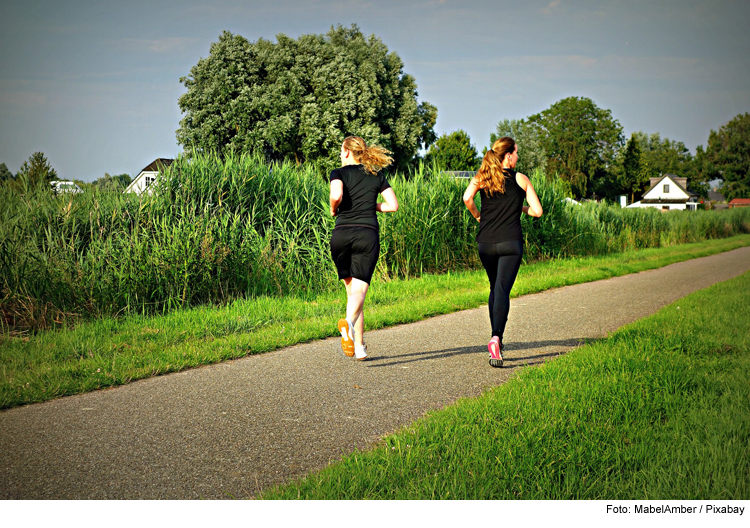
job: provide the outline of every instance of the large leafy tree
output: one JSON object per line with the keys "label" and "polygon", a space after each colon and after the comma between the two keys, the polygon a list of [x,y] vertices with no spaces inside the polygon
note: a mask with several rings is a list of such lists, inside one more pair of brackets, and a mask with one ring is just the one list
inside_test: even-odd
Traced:
{"label": "large leafy tree", "polygon": [[425,162],[429,164],[433,163],[443,170],[454,171],[468,171],[477,170],[481,161],[475,146],[471,143],[470,136],[463,130],[459,130],[446,134],[441,135],[430,148],[425,158]]}
{"label": "large leafy tree", "polygon": [[750,198],[750,113],[739,114],[717,131],[710,130],[706,152],[707,163],[713,173],[723,180],[721,191],[728,201],[734,198]]}
{"label": "large leafy tree", "polygon": [[17,177],[17,183],[26,191],[42,186],[50,188],[49,183],[57,178],[57,174],[45,156],[42,152],[34,152],[22,165],[19,170]]}
{"label": "large leafy tree", "polygon": [[681,176],[686,176],[691,169],[692,161],[692,156],[683,142],[669,140],[667,137],[662,139],[659,133],[654,133],[649,135],[639,130],[632,135],[638,143],[644,159],[649,165],[651,172],[650,176],[658,176],[669,173]]}
{"label": "large leafy tree", "polygon": [[495,132],[490,134],[490,146],[498,139],[508,136],[514,139],[518,147],[518,160],[516,168],[519,172],[529,175],[535,170],[538,169],[544,172],[547,164],[547,158],[546,153],[542,145],[538,130],[524,119],[518,120],[513,120],[505,119],[497,123]]}
{"label": "large leafy tree", "polygon": [[569,185],[570,191],[575,197],[583,197],[593,192],[607,195],[617,191],[616,177],[612,166],[619,151],[625,144],[622,128],[618,121],[612,117],[611,111],[599,108],[592,100],[584,97],[570,97],[556,102],[548,109],[529,117],[528,121],[537,128],[542,144],[547,156],[547,170],[548,176],[556,174]]}
{"label": "large leafy tree", "polygon": [[320,159],[337,160],[342,141],[348,135],[357,135],[391,150],[397,165],[406,166],[421,148],[426,148],[436,139],[433,128],[437,118],[437,108],[427,102],[417,103],[417,85],[414,78],[403,71],[403,61],[374,35],[366,38],[355,24],[348,28],[339,26],[322,35],[304,35],[295,40],[280,33],[275,43],[264,39],[253,42],[225,30],[211,47],[209,56],[199,61],[181,81],[188,90],[177,101],[184,115],[176,139],[188,151],[260,151],[272,159],[315,160]]}

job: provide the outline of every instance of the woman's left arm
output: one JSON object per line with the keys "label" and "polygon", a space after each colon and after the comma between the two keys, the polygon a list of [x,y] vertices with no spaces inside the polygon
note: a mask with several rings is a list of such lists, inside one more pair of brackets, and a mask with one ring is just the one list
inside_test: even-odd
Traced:
{"label": "woman's left arm", "polygon": [[391,187],[383,190],[381,194],[386,202],[382,203],[376,203],[376,211],[385,213],[388,212],[397,212],[399,205],[395,193]]}
{"label": "woman's left arm", "polygon": [[479,190],[479,181],[476,177],[472,178],[463,196],[463,200],[465,205],[472,215],[477,221],[480,221],[481,217],[480,211],[476,206],[474,199],[475,195]]}
{"label": "woman's left arm", "polygon": [[523,212],[533,217],[542,217],[543,211],[541,204],[533,186],[528,177],[520,173],[516,173],[516,180],[518,184],[526,193],[526,200],[529,205],[527,206],[523,206]]}

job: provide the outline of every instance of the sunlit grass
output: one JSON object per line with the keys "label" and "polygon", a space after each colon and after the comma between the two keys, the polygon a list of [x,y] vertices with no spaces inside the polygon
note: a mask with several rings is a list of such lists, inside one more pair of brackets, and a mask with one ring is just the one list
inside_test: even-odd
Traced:
{"label": "sunlit grass", "polygon": [[[77,325],[73,328],[18,337],[0,336],[0,409],[123,384],[135,380],[268,351],[298,343],[336,335],[335,321],[344,313],[346,298],[340,284],[337,291],[310,297],[261,297],[236,301],[221,307],[207,306],[172,311],[164,315],[134,315],[96,320]],[[425,274],[420,279],[376,281],[367,295],[366,326],[368,330],[416,321],[432,316],[476,307],[485,304],[488,292],[487,280],[483,270],[440,274]],[[522,266],[513,291],[513,296],[660,267],[668,264],[750,245],[750,234],[725,239],[598,257],[541,262]]]}
{"label": "sunlit grass", "polygon": [[338,463],[298,481],[261,494],[266,499],[532,499],[560,500],[579,499],[612,500],[748,500],[750,489],[750,272],[683,298],[650,317],[622,328],[607,338],[582,347],[539,367],[526,369],[509,382],[476,398],[462,400],[388,437],[372,450],[351,454]]}

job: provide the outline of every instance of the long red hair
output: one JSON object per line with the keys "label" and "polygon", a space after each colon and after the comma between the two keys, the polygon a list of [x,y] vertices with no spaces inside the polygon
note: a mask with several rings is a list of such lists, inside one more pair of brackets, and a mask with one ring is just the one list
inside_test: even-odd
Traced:
{"label": "long red hair", "polygon": [[506,176],[502,164],[506,154],[515,152],[516,144],[513,138],[505,136],[499,139],[494,142],[491,149],[486,152],[477,175],[481,188],[486,189],[488,194],[492,196],[496,193],[505,193],[505,180]]}

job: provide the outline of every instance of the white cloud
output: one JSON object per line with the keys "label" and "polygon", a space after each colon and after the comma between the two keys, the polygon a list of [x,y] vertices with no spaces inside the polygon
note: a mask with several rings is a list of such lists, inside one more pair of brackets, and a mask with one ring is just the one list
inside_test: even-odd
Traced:
{"label": "white cloud", "polygon": [[547,15],[551,15],[554,10],[560,5],[561,1],[562,0],[553,0],[547,7],[542,10],[543,13]]}

